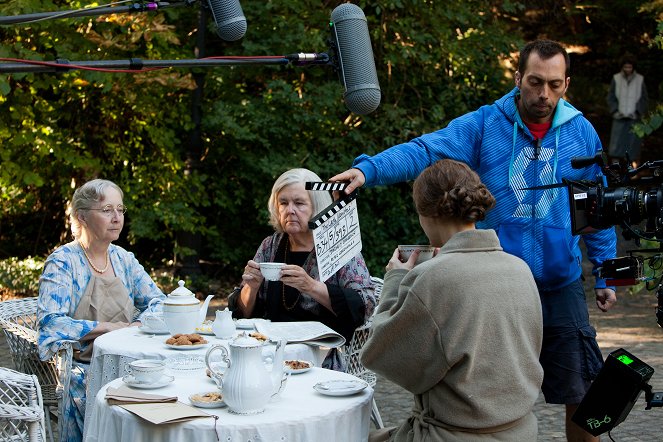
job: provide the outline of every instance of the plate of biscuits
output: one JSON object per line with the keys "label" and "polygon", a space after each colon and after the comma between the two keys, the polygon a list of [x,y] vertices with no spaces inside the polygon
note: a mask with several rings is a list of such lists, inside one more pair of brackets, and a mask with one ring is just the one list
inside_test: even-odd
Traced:
{"label": "plate of biscuits", "polygon": [[204,347],[208,344],[208,341],[206,340],[200,335],[196,333],[191,334],[177,334],[172,336],[165,341],[165,345],[169,348],[177,350],[192,350]]}
{"label": "plate of biscuits", "polygon": [[224,403],[222,393],[218,392],[210,392],[193,394],[189,396],[189,400],[193,406],[203,408],[218,408],[226,406],[225,401]]}
{"label": "plate of biscuits", "polygon": [[286,371],[292,374],[298,374],[303,373],[309,371],[313,367],[313,363],[309,361],[299,360],[284,360],[284,367]]}

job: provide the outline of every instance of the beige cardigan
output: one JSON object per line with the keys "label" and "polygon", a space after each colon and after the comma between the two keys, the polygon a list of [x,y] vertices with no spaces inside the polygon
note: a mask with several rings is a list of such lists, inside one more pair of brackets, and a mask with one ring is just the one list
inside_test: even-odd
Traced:
{"label": "beige cardigan", "polygon": [[454,235],[435,257],[409,271],[398,269],[387,272],[381,299],[369,338],[362,351],[361,360],[364,365],[414,394],[414,406],[411,416],[391,438],[397,441],[536,441],[537,421],[531,410],[539,394],[543,372],[538,360],[542,341],[542,314],[537,288],[530,271],[524,261],[502,251],[494,230],[469,230]]}

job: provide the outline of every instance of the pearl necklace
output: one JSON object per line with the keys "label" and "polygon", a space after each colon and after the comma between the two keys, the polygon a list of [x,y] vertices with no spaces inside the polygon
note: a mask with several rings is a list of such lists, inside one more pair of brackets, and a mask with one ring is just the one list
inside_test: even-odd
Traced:
{"label": "pearl necklace", "polygon": [[94,271],[101,274],[105,273],[108,269],[109,265],[109,257],[107,252],[105,255],[105,267],[102,269],[100,269],[94,265],[84,246],[80,244],[83,251],[88,261],[88,262]]}

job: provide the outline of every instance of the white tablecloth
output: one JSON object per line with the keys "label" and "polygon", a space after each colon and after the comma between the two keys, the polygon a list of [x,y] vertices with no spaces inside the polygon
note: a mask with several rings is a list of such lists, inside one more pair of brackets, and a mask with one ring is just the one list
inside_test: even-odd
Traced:
{"label": "white tablecloth", "polygon": [[[177,356],[200,355],[204,356],[208,349],[215,344],[227,344],[227,340],[218,339],[214,336],[205,335],[208,345],[200,349],[192,350],[175,350],[167,347],[164,342],[171,336],[167,335],[155,335],[143,333],[138,327],[127,327],[104,334],[95,340],[93,354],[87,376],[87,386],[86,390],[87,402],[85,416],[85,428],[95,405],[94,399],[102,386],[111,381],[126,374],[125,368],[126,364],[138,359],[166,359]],[[285,358],[311,361],[319,368],[329,349],[305,344],[286,344]],[[275,346],[266,345],[263,354],[273,353]],[[217,352],[215,356],[220,356],[222,352]]]}
{"label": "white tablecloth", "polygon": [[[324,396],[312,388],[316,382],[335,379],[358,379],[349,374],[318,368],[314,368],[307,372],[290,377],[280,398],[267,404],[265,412],[255,415],[244,416],[230,413],[227,408],[201,409],[206,412],[219,416],[218,422],[211,418],[203,418],[181,423],[154,425],[117,406],[109,406],[104,398],[108,385],[101,389],[95,399],[89,397],[89,402],[97,402],[93,412],[86,423],[87,433],[86,442],[150,441],[155,442],[226,442],[233,441],[252,442],[335,441],[360,442],[368,439],[373,391],[370,387],[352,396],[336,397]],[[175,378],[174,382],[165,387],[153,390],[140,390],[146,392],[171,396],[177,395],[181,402],[189,404],[188,395],[215,390],[215,384],[202,372],[193,376]],[[114,387],[122,386],[121,378],[108,384]]]}

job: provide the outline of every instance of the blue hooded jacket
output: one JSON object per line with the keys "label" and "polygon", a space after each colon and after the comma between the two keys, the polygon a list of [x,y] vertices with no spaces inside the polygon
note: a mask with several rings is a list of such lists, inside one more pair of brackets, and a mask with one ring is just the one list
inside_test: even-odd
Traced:
{"label": "blue hooded jacket", "polygon": [[[603,180],[599,165],[578,169],[571,168],[571,158],[581,156],[593,156],[602,149],[598,134],[577,109],[563,99],[559,100],[550,129],[538,143],[519,117],[516,104],[520,90],[516,88],[496,102],[452,120],[447,127],[395,146],[374,156],[361,155],[355,159],[353,166],[362,171],[366,178],[366,186],[384,185],[415,179],[421,171],[438,160],[448,158],[464,162],[477,172],[498,203],[477,226],[496,230],[504,250],[521,258],[528,264],[540,289],[557,289],[577,280],[582,273],[579,237],[571,235],[571,217],[567,189],[563,187],[544,190],[523,190],[527,188],[563,182],[562,178],[573,180]],[[589,257],[595,269],[606,259],[614,258],[616,253],[616,237],[614,227],[583,236]],[[606,281],[597,277],[595,288],[606,288]]]}

